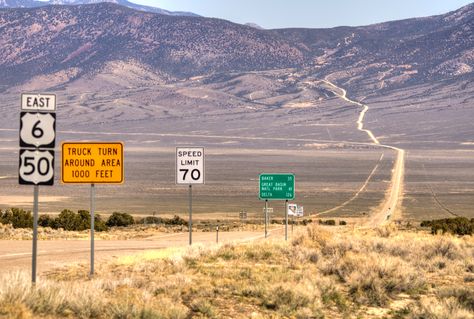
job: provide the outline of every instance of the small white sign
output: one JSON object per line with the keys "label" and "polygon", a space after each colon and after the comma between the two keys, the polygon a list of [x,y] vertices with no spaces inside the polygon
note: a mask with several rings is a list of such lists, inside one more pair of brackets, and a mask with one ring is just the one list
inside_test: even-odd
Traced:
{"label": "small white sign", "polygon": [[289,203],[288,206],[288,215],[291,216],[299,217],[303,217],[304,213],[304,208],[303,206],[299,206],[296,204]]}
{"label": "small white sign", "polygon": [[20,147],[38,147],[55,148],[55,113],[34,113],[22,112],[20,124]]}
{"label": "small white sign", "polygon": [[176,184],[204,184],[205,179],[204,178],[205,173],[204,158],[204,147],[176,147]]}
{"label": "small white sign", "polygon": [[54,151],[45,150],[47,151],[20,150],[19,158],[20,162],[19,171],[19,183],[23,185],[53,185],[54,181]]}
{"label": "small white sign", "polygon": [[297,210],[298,208],[297,204],[295,204],[289,203],[288,206],[288,216],[297,216]]}
{"label": "small white sign", "polygon": [[303,217],[304,215],[304,207],[302,206],[298,206],[297,211],[297,215],[295,216],[299,217]]}
{"label": "small white sign", "polygon": [[21,111],[52,112],[56,112],[56,95],[52,94],[36,94],[23,93],[21,96]]}

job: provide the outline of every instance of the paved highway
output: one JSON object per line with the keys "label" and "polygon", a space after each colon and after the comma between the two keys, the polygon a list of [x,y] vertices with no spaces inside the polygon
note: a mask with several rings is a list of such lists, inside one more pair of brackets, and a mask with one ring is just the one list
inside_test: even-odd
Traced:
{"label": "paved highway", "polygon": [[392,173],[390,187],[387,192],[383,203],[378,211],[370,217],[368,221],[363,225],[369,227],[375,227],[389,223],[398,212],[402,199],[405,164],[405,150],[395,147],[389,145],[381,144],[371,130],[365,128],[364,123],[365,115],[369,110],[369,106],[348,98],[346,90],[337,86],[326,79],[321,81],[332,87],[334,94],[345,101],[358,106],[362,108],[357,121],[357,126],[358,130],[366,133],[372,142],[373,145],[395,151],[397,156]]}
{"label": "paved highway", "polygon": [[[173,247],[188,247],[189,233],[176,233],[174,234],[165,234],[157,235],[152,238],[141,240],[95,240],[96,262],[109,260],[115,257],[129,255],[148,250],[155,250]],[[38,241],[38,272],[40,273],[65,265],[72,263],[80,263],[89,264],[90,256],[90,240],[51,240],[51,241]],[[12,241],[0,240],[0,274],[10,271],[21,270],[31,271],[32,240],[18,241]],[[263,231],[244,231],[240,232],[219,232],[219,244],[233,242],[244,242],[262,239],[265,236]],[[216,232],[195,232],[193,235],[193,246],[202,245],[210,246],[216,243]],[[284,228],[280,226],[270,230],[270,238],[284,238]]]}

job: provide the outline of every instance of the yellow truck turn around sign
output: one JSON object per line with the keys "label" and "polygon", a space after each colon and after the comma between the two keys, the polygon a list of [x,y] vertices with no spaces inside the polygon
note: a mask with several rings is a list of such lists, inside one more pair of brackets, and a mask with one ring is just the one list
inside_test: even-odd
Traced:
{"label": "yellow truck turn around sign", "polygon": [[123,157],[123,143],[119,142],[90,142],[86,143],[78,142],[64,142],[62,145],[62,183],[69,183],[106,184],[119,183],[123,183],[124,178]]}

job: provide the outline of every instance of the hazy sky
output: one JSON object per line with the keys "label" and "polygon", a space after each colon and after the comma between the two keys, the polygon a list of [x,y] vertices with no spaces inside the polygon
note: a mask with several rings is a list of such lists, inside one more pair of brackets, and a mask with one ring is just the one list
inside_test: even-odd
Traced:
{"label": "hazy sky", "polygon": [[240,23],[254,22],[265,28],[301,27],[329,27],[345,25],[365,25],[378,22],[446,13],[472,2],[472,0],[130,0],[134,2],[157,7],[173,11],[190,11],[208,17],[216,17]]}

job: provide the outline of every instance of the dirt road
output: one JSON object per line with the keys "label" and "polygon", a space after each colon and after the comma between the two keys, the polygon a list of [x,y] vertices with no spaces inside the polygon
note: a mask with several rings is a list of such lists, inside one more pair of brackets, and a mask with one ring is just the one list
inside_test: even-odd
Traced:
{"label": "dirt road", "polygon": [[[145,240],[95,240],[96,262],[106,261],[119,256],[129,255],[148,250],[157,250],[172,247],[188,247],[188,233],[178,233],[174,234],[161,234]],[[73,263],[80,263],[89,264],[90,256],[90,244],[89,240],[51,240],[51,241],[38,241],[38,272],[40,273],[65,265]],[[20,270],[31,271],[32,243],[30,240],[20,241],[10,241],[2,240],[0,243],[0,274],[11,271]],[[240,242],[245,242],[264,238],[263,231],[244,231],[240,232],[219,232],[219,243]],[[204,245],[208,246],[216,243],[216,232],[197,232],[193,234],[193,246]],[[282,226],[270,230],[270,238],[275,237],[284,238]]]}

